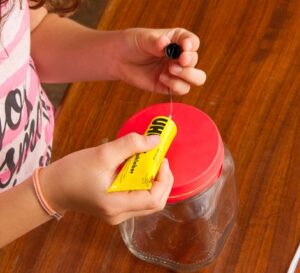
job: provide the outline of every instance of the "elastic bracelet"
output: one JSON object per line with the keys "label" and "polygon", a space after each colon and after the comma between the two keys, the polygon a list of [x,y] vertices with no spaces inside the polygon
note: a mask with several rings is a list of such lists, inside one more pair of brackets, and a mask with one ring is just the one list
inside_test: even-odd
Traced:
{"label": "elastic bracelet", "polygon": [[40,185],[39,177],[39,173],[41,168],[37,168],[34,172],[32,178],[33,176],[33,183],[36,195],[40,204],[45,211],[46,213],[55,218],[57,219],[55,220],[60,220],[62,217],[62,215],[54,210],[48,203],[45,199],[42,193]]}

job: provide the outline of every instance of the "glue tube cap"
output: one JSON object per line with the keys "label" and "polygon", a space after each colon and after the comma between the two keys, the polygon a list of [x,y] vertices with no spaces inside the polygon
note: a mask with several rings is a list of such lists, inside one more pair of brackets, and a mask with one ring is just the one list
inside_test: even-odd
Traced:
{"label": "glue tube cap", "polygon": [[[224,156],[224,148],[222,140],[216,125],[208,115],[196,108],[192,106],[180,103],[173,103],[173,113],[172,118],[177,127],[177,134],[173,142],[166,155],[169,161],[170,167],[174,176],[174,184],[168,199],[168,203],[178,202],[184,200],[204,191],[214,183],[220,175],[222,168]],[[137,113],[127,120],[120,130],[118,136],[118,138],[131,132],[136,132],[142,135],[152,119],[156,116],[163,115],[168,116],[170,109],[169,103],[162,103],[153,105]]]}

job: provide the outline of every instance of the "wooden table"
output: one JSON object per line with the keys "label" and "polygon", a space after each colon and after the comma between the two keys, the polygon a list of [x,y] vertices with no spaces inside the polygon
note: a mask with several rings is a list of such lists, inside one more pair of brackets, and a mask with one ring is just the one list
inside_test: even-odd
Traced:
{"label": "wooden table", "polygon": [[[199,66],[207,72],[208,78],[204,87],[193,88],[189,95],[175,98],[175,101],[191,104],[208,113],[218,125],[224,141],[232,152],[236,162],[239,199],[239,210],[238,221],[221,254],[215,263],[200,272],[205,273],[286,273],[300,239],[300,14],[300,0],[281,1],[277,0],[263,1],[229,0],[218,1],[184,0],[112,0],[108,4],[98,29],[116,29],[130,27],[169,27],[182,26],[200,35],[201,43]],[[122,241],[118,229],[107,225],[95,218],[75,213],[69,213],[60,222],[52,221],[29,233],[0,251],[0,272],[7,273],[92,273],[96,272],[111,273],[161,273],[171,271],[140,261],[129,253]],[[57,120],[54,147],[54,160],[82,148],[94,146],[115,138],[118,129],[127,118],[137,111],[151,104],[168,101],[169,97],[142,92],[123,83],[100,82],[74,84],[66,96]]]}

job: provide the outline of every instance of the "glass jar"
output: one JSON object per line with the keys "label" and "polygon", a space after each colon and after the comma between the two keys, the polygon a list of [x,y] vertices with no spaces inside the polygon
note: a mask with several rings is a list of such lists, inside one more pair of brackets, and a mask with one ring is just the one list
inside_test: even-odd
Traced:
{"label": "glass jar", "polygon": [[[216,126],[208,116],[196,108],[184,104],[174,103],[173,108],[173,119],[177,125],[178,133],[167,155],[174,178],[174,184],[166,206],[162,211],[146,216],[136,217],[123,222],[119,227],[124,242],[132,254],[145,261],[156,264],[178,271],[196,271],[210,263],[218,256],[236,219],[237,205],[236,188],[234,172],[234,162],[228,149],[224,146]],[[149,107],[128,120],[120,131],[120,135],[133,131],[141,133],[140,128],[145,127],[154,116],[168,113],[169,106],[165,103]]]}

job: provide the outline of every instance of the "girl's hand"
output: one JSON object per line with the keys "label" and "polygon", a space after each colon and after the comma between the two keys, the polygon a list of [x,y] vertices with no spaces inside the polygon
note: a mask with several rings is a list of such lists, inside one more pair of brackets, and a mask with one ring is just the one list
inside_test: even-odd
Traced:
{"label": "girl's hand", "polygon": [[[172,93],[180,95],[188,93],[190,89],[191,85],[202,85],[206,79],[205,73],[201,70],[194,68],[198,60],[198,55],[197,51],[200,44],[199,38],[194,34],[182,28],[170,29],[150,29],[135,28],[122,31],[121,43],[117,50],[117,69],[118,78],[130,84],[142,89],[160,93],[168,93],[169,88]],[[169,43],[176,43],[180,45],[183,51],[177,60],[170,60],[165,56],[164,49]]]}
{"label": "girl's hand", "polygon": [[110,224],[117,224],[129,218],[136,216],[149,214],[162,209],[165,205],[173,183],[173,177],[168,164],[167,160],[164,161],[150,191],[139,191],[108,193],[106,191],[113,181],[116,175],[116,170],[119,165],[135,153],[147,151],[155,147],[159,142],[159,136],[154,136],[148,137],[133,133],[100,146],[79,151],[69,155],[41,170],[40,175],[40,179],[41,187],[46,199],[53,208],[62,213],[69,210],[80,211],[100,217]]}

